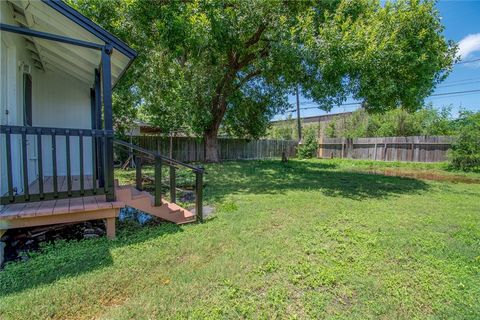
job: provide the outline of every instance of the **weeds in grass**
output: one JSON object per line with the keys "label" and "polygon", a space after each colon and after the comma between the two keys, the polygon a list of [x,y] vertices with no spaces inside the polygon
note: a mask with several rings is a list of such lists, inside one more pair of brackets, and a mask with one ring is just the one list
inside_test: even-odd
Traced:
{"label": "weeds in grass", "polygon": [[[432,181],[351,172],[351,168],[396,167],[411,170],[430,170],[450,176],[441,165],[424,166],[332,160],[289,161],[286,165],[276,161],[234,162],[207,166],[205,201],[218,207],[216,217],[203,224],[180,226],[169,224],[139,228],[134,225],[120,225],[116,242],[102,239],[57,244],[48,247],[25,263],[10,263],[0,274],[0,319],[68,318],[83,319],[97,318],[120,319],[143,318],[330,318],[334,319],[371,318],[399,319],[430,318],[479,319],[480,312],[480,185]],[[124,179],[131,179],[133,172],[124,172]]]}

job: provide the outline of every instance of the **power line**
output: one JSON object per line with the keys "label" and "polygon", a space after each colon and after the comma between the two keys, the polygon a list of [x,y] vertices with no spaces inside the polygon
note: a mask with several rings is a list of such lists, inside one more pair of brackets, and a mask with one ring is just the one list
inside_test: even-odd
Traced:
{"label": "power line", "polygon": [[[301,101],[300,104],[305,105],[313,104],[317,104],[317,102],[313,101]],[[354,103],[349,103],[341,104],[338,106],[351,105],[356,105],[362,102],[356,102]]]}
{"label": "power line", "polygon": [[466,96],[473,94],[471,93],[468,93],[464,94],[458,94],[454,95],[444,96],[429,98],[428,99],[434,100],[443,99],[454,98]]}
{"label": "power line", "polygon": [[472,63],[475,62],[480,61],[480,58],[471,60],[464,61],[460,61],[456,63],[455,64],[455,65],[462,64]]}
{"label": "power line", "polygon": [[464,82],[474,80],[480,80],[480,77],[475,77],[473,78],[461,79],[453,81],[448,81],[444,83],[442,83],[442,85],[445,84],[450,84]]}
{"label": "power line", "polygon": [[[445,97],[454,97],[468,95],[473,93],[480,92],[480,89],[476,90],[470,90],[462,91],[450,92],[433,94],[426,98],[442,96]],[[338,108],[342,107],[345,109],[350,109],[359,106],[361,106],[361,102],[356,102],[352,103],[347,103],[338,105],[332,108]],[[311,107],[303,107],[299,109],[301,110],[318,109],[318,104],[317,106]],[[301,104],[314,104],[317,102],[311,101],[309,102],[304,102]],[[292,110],[287,110],[287,112],[294,112],[298,110],[296,109],[290,109]]]}
{"label": "power line", "polygon": [[[357,103],[351,103],[341,104],[334,107],[332,108],[338,108],[346,106],[350,106],[351,107],[346,107],[349,109],[354,107],[351,106],[359,106],[362,104],[359,102]],[[299,109],[301,110],[317,109],[320,107],[316,106],[313,106],[315,107],[303,107]],[[294,112],[297,110],[295,109],[290,109],[292,110],[287,110],[287,112]],[[316,102],[308,102],[308,104],[311,104]],[[305,104],[307,103],[302,103]]]}
{"label": "power line", "polygon": [[480,83],[480,80],[476,80],[478,81],[473,81],[461,83],[452,84],[442,85],[437,86],[437,88],[443,87],[442,88],[448,87],[461,86],[466,85],[470,85],[474,83]]}
{"label": "power line", "polygon": [[458,94],[469,93],[480,92],[480,88],[479,90],[470,90],[464,91],[450,92],[434,94],[430,95],[430,97],[435,96],[440,96],[451,95]]}

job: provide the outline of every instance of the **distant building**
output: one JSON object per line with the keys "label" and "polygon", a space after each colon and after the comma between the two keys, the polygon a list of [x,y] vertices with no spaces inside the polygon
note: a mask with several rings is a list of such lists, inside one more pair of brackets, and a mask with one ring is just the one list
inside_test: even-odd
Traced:
{"label": "distant building", "polygon": [[142,136],[149,135],[158,136],[162,135],[164,136],[187,137],[191,136],[187,132],[187,130],[181,131],[177,131],[173,132],[165,130],[160,127],[153,124],[138,120],[135,120],[130,130],[127,130],[127,134],[131,136]]}
{"label": "distant building", "polygon": [[[326,129],[329,123],[335,120],[344,120],[350,117],[353,112],[345,112],[341,113],[338,113],[321,115],[317,116],[303,117],[301,119],[302,127],[313,125],[318,125],[318,138],[323,138],[326,134]],[[273,126],[288,123],[292,123],[292,122],[296,123],[296,118],[291,119],[272,121],[271,123]]]}

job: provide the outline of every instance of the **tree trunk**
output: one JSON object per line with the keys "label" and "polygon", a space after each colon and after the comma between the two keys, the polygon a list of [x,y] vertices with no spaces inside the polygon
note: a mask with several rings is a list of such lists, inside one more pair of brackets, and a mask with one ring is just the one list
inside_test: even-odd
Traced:
{"label": "tree trunk", "polygon": [[205,162],[210,162],[215,163],[219,162],[218,145],[218,132],[222,121],[225,114],[227,105],[225,92],[222,94],[218,94],[216,98],[214,98],[212,106],[213,112],[212,111],[213,120],[209,127],[205,130],[204,134],[205,144]]}
{"label": "tree trunk", "polygon": [[218,147],[218,140],[217,135],[218,133],[218,129],[212,129],[208,131],[207,131],[204,136],[205,142],[205,162],[212,162],[214,163],[219,162]]}

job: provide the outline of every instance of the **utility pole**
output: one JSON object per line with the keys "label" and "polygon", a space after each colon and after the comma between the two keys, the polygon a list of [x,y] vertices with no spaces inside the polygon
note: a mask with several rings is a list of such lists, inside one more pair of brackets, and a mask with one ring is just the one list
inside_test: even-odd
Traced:
{"label": "utility pole", "polygon": [[298,135],[299,144],[303,143],[302,142],[302,130],[301,125],[300,110],[299,91],[298,84],[296,87],[296,98],[297,116]]}

